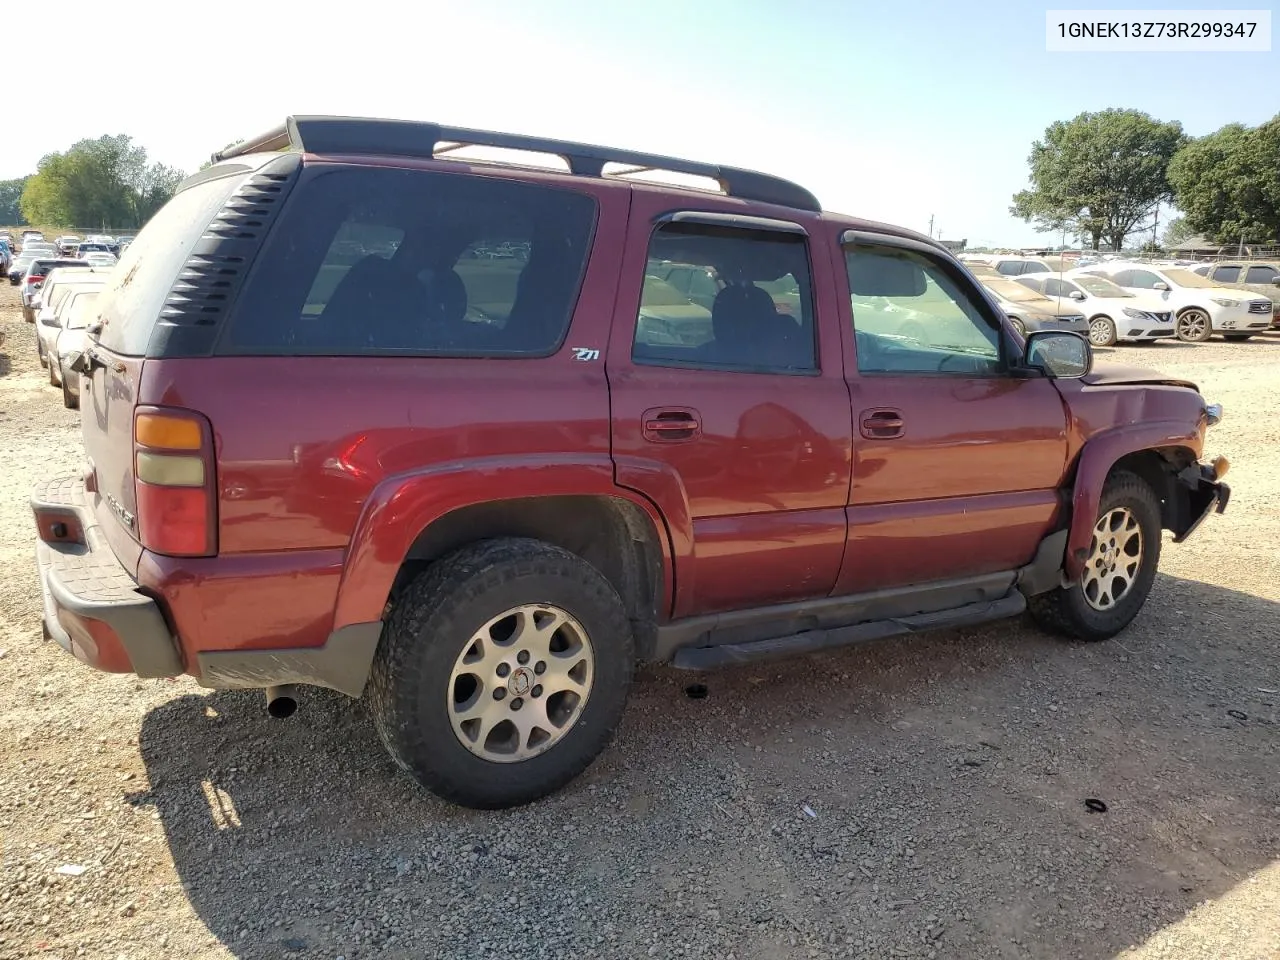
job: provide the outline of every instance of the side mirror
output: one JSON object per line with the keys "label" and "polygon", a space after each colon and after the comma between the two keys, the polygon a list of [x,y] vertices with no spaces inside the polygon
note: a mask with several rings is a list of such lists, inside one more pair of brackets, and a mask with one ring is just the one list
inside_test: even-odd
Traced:
{"label": "side mirror", "polygon": [[1280,288],[1280,276],[1273,279],[1272,284]]}
{"label": "side mirror", "polygon": [[1086,299],[1086,295],[1082,291],[1078,290],[1074,290],[1069,295],[1072,300],[1079,301],[1083,301]]}
{"label": "side mirror", "polygon": [[1170,289],[1168,285],[1162,281],[1158,281],[1153,285],[1153,289],[1159,291],[1167,291]]}
{"label": "side mirror", "polygon": [[1031,332],[1026,336],[1025,361],[1026,366],[1041,370],[1048,377],[1058,379],[1071,379],[1083,377],[1091,370],[1093,357],[1089,342],[1082,336],[1071,332],[1051,330]]}

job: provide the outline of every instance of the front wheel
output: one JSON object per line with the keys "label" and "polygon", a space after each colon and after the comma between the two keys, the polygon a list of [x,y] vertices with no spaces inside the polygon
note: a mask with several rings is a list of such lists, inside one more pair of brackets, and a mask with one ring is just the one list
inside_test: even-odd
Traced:
{"label": "front wheel", "polygon": [[1143,606],[1155,580],[1161,549],[1161,519],[1159,501],[1149,485],[1131,472],[1121,471],[1112,475],[1103,490],[1090,548],[1083,572],[1077,583],[1029,598],[1028,607],[1033,617],[1042,627],[1063,635],[1086,641],[1107,640],[1128,626]]}
{"label": "front wheel", "polygon": [[1117,340],[1117,332],[1114,322],[1108,316],[1098,316],[1089,321],[1089,340],[1094,346],[1105,347],[1114,345]]}
{"label": "front wheel", "polygon": [[1009,319],[1011,325],[1017,334],[1025,339],[1026,336],[1026,327],[1024,322],[1019,318],[1014,316],[1010,316]]}
{"label": "front wheel", "polygon": [[1175,332],[1178,339],[1187,342],[1203,342],[1208,340],[1212,333],[1211,321],[1207,313],[1199,308],[1189,308],[1178,315],[1175,327]]}
{"label": "front wheel", "polygon": [[600,572],[573,553],[540,541],[514,538],[483,541],[463,548],[422,572],[395,601],[376,654],[369,682],[369,703],[376,728],[393,759],[437,796],[469,807],[491,809],[525,804],[554,792],[579,775],[608,744],[623,713],[634,661],[632,632],[620,598]]}

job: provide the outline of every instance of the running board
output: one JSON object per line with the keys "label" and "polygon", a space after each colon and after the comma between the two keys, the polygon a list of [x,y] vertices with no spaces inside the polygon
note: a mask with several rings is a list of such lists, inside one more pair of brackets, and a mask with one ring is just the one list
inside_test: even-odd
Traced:
{"label": "running board", "polygon": [[685,647],[677,650],[672,662],[677,669],[710,670],[734,664],[789,658],[897,635],[978,624],[1019,615],[1026,609],[1026,599],[1022,592],[1015,588],[995,600],[975,602],[951,609],[897,618],[869,621],[846,626],[814,629],[770,639],[699,647]]}

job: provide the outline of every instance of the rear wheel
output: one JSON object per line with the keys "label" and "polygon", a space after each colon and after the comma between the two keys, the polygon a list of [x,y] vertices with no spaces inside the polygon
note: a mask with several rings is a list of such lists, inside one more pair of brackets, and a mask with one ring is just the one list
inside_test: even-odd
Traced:
{"label": "rear wheel", "polygon": [[1161,547],[1160,503],[1150,485],[1132,473],[1122,471],[1113,474],[1104,488],[1088,556],[1083,573],[1075,584],[1029,598],[1028,607],[1035,620],[1043,627],[1060,634],[1086,641],[1106,640],[1123,630],[1137,615],[1149,595],[1157,571]]}
{"label": "rear wheel", "polygon": [[1178,339],[1187,342],[1203,342],[1209,339],[1212,334],[1211,322],[1207,313],[1199,308],[1188,308],[1178,315],[1175,326],[1175,332]]}
{"label": "rear wheel", "polygon": [[1025,323],[1019,318],[1015,316],[1010,316],[1009,319],[1013,328],[1018,334],[1020,336],[1025,338],[1026,334],[1026,330]]}
{"label": "rear wheel", "polygon": [[623,712],[633,666],[633,636],[621,601],[609,582],[591,565],[567,551],[534,539],[499,539],[472,544],[433,564],[409,585],[395,604],[382,636],[370,676],[368,697],[376,728],[395,762],[443,799],[476,808],[502,808],[530,802],[554,792],[579,775],[608,744]]}
{"label": "rear wheel", "polygon": [[1106,315],[1092,318],[1089,323],[1089,340],[1095,346],[1105,347],[1114,345],[1117,340],[1117,332],[1114,322]]}

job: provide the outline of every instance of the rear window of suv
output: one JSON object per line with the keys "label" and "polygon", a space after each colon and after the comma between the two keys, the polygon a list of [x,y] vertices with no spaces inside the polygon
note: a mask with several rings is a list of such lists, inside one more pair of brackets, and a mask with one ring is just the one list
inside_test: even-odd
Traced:
{"label": "rear window of suv", "polygon": [[546,356],[559,349],[575,306],[594,227],[596,202],[589,196],[564,189],[486,177],[381,168],[348,168],[323,172],[297,185],[242,293],[216,352],[240,355],[363,355]]}
{"label": "rear window of suv", "polygon": [[183,265],[208,226],[233,191],[244,180],[244,173],[201,181],[178,193],[147,224],[110,274],[97,303],[104,324],[98,341],[108,349],[124,355],[139,356],[144,354],[163,305]]}

